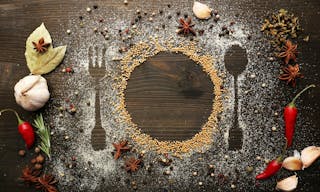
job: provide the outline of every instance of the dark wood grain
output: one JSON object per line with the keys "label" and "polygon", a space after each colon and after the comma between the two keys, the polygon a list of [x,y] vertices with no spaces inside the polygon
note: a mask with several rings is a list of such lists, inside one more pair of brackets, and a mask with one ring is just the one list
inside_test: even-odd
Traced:
{"label": "dark wood grain", "polygon": [[[212,84],[199,68],[189,60],[183,57],[174,57],[170,55],[160,55],[143,65],[133,73],[126,92],[127,97],[128,109],[136,123],[146,132],[162,140],[178,139],[183,140],[189,138],[200,129],[206,118],[212,104]],[[24,51],[26,37],[44,20],[54,39],[58,37],[57,31],[62,23],[66,23],[72,18],[78,18],[80,10],[85,10],[86,6],[91,6],[95,3],[82,0],[78,1],[20,0],[1,0],[0,6],[0,109],[10,107],[16,109],[24,119],[31,120],[34,114],[22,110],[15,102],[13,95],[13,87],[18,80],[29,73],[25,64]],[[249,10],[264,18],[266,11],[282,8],[290,9],[298,15],[305,30],[311,36],[311,42],[306,46],[301,47],[299,56],[302,61],[312,64],[303,69],[305,74],[309,73],[315,76],[306,76],[304,81],[315,83],[319,87],[320,83],[319,74],[320,69],[319,60],[320,39],[319,35],[320,27],[320,0],[302,0],[288,1],[272,0],[268,1],[260,0],[252,1],[227,1],[231,11]],[[3,114],[0,119],[0,191],[35,191],[31,189],[26,189],[18,180],[22,166],[28,163],[33,152],[29,152],[27,158],[22,158],[17,155],[18,150],[23,148],[24,144],[17,131],[17,123],[13,114]],[[300,185],[299,191],[318,191],[319,185],[319,162],[310,171],[303,172],[300,176],[305,178]],[[320,125],[319,110],[319,89],[314,91],[315,96],[308,100],[303,100],[299,105],[313,106],[316,113],[301,112],[300,120],[307,116],[316,125]],[[120,13],[125,15],[127,10],[133,10],[138,6],[150,12],[156,10],[160,7],[164,8],[170,1],[158,1],[152,0],[148,5],[143,1],[135,1]],[[110,0],[112,1],[95,1],[110,9],[126,7],[122,1]],[[319,144],[319,130],[310,130],[306,145],[314,145]],[[182,62],[186,70],[184,72],[169,63],[168,59]],[[59,89],[61,82],[51,81],[50,89],[54,92]],[[195,79],[189,77],[190,73],[195,75]],[[164,98],[170,105],[163,104]],[[179,3],[183,5],[192,1]],[[168,72],[168,70],[172,67],[173,71]],[[50,73],[47,78],[52,79]],[[183,104],[188,101],[188,106]],[[153,87],[158,89],[148,89]],[[145,94],[148,90],[150,94]]]}
{"label": "dark wood grain", "polygon": [[200,131],[201,127],[206,121],[212,109],[212,102],[214,97],[213,92],[213,84],[207,74],[202,70],[200,66],[186,56],[181,54],[167,53],[161,53],[151,58],[135,69],[132,74],[128,83],[125,93],[125,97],[128,111],[131,115],[135,123],[146,133],[160,140],[184,140],[192,138],[196,133]]}

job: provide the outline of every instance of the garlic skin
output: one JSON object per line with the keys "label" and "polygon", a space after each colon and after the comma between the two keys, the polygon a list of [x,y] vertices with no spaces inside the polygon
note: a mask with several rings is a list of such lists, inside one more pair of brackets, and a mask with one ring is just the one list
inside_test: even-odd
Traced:
{"label": "garlic skin", "polygon": [[303,168],[301,169],[307,168],[318,158],[320,157],[320,147],[312,146],[311,146],[304,148],[301,152],[301,160],[303,164]]}
{"label": "garlic skin", "polygon": [[211,9],[206,5],[199,2],[195,1],[193,5],[193,12],[195,16],[199,19],[209,19],[211,16],[212,9]]}
{"label": "garlic skin", "polygon": [[44,106],[47,101],[49,100],[50,94],[48,88],[46,79],[39,75],[29,75],[19,80],[19,82],[15,85],[14,90],[14,94],[16,102],[27,111],[35,111],[39,109]]}
{"label": "garlic skin", "polygon": [[291,176],[282,180],[278,181],[276,187],[277,190],[285,191],[289,192],[287,191],[294,191],[292,190],[296,189],[298,182],[298,177],[296,175],[292,175],[294,176]]}
{"label": "garlic skin", "polygon": [[298,158],[293,156],[291,157],[287,157],[283,162],[282,166],[286,169],[292,171],[296,171],[301,170],[303,165],[301,160]]}

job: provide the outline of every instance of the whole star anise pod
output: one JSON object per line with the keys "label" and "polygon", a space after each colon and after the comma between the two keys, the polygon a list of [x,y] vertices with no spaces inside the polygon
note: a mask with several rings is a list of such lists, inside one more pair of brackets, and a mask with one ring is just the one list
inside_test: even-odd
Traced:
{"label": "whole star anise pod", "polygon": [[50,45],[50,43],[45,43],[44,39],[43,37],[39,39],[38,43],[32,42],[32,43],[34,46],[34,48],[37,52],[42,53],[46,52],[48,48]]}
{"label": "whole star anise pod", "polygon": [[282,80],[287,81],[287,84],[291,83],[294,88],[296,84],[296,79],[298,78],[302,78],[303,76],[299,71],[299,65],[297,64],[293,66],[291,65],[287,66],[289,67],[284,67],[282,70],[284,73],[279,76],[279,79]]}
{"label": "whole star anise pod", "polygon": [[56,181],[53,175],[44,174],[38,178],[38,183],[36,183],[36,188],[39,189],[40,189],[46,192],[58,192],[57,188],[54,186],[57,182],[57,179]]}
{"label": "whole star anise pod", "polygon": [[28,183],[29,184],[38,182],[38,178],[40,174],[40,171],[39,170],[35,170],[31,168],[28,166],[27,166],[22,170],[22,174],[20,178],[20,179],[26,183]]}
{"label": "whole star anise pod", "polygon": [[125,170],[128,172],[134,172],[138,170],[140,166],[141,160],[139,159],[134,158],[136,157],[131,157],[130,159],[125,162]]}
{"label": "whole star anise pod", "polygon": [[127,147],[128,141],[121,141],[118,143],[112,143],[112,144],[114,147],[116,151],[114,155],[114,158],[115,160],[119,158],[120,157],[122,152],[129,151],[130,149],[130,148],[128,145]]}
{"label": "whole star anise pod", "polygon": [[290,60],[296,61],[296,56],[298,52],[297,51],[297,44],[293,44],[290,40],[287,40],[285,44],[286,45],[282,47],[282,51],[279,55],[278,53],[278,57],[283,58],[284,58],[285,65],[286,64],[288,64]]}
{"label": "whole star anise pod", "polygon": [[196,33],[192,27],[195,25],[190,23],[192,23],[192,22],[190,17],[189,17],[185,20],[182,18],[179,19],[179,21],[180,25],[178,27],[179,29],[177,33],[180,34],[182,34],[187,35],[191,33],[191,34],[196,35]]}

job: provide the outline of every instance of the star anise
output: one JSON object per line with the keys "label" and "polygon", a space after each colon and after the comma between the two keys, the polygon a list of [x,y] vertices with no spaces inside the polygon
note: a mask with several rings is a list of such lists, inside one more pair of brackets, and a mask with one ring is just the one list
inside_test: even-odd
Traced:
{"label": "star anise", "polygon": [[195,25],[190,23],[192,22],[190,17],[189,17],[185,20],[182,18],[179,19],[179,21],[180,25],[178,27],[179,29],[177,33],[180,34],[182,34],[187,35],[191,33],[191,34],[196,35],[196,33],[192,27]]}
{"label": "star anise", "polygon": [[291,83],[294,88],[296,84],[296,79],[298,78],[302,78],[303,76],[299,71],[299,65],[297,64],[293,66],[291,65],[287,66],[289,67],[284,67],[282,70],[284,73],[279,76],[279,79],[282,80],[287,81],[287,84]]}
{"label": "star anise", "polygon": [[297,44],[293,44],[290,40],[287,40],[285,44],[286,45],[282,47],[282,51],[279,55],[278,53],[278,57],[283,58],[284,58],[285,65],[286,64],[288,64],[290,60],[296,61],[296,56],[298,52],[297,51]]}
{"label": "star anise", "polygon": [[42,53],[46,52],[48,48],[50,45],[50,43],[45,43],[44,39],[43,37],[39,39],[38,43],[32,42],[32,43],[34,46],[34,48],[37,52]]}
{"label": "star anise", "polygon": [[38,182],[38,178],[40,174],[40,171],[39,170],[35,170],[31,168],[28,166],[27,166],[22,170],[22,174],[20,178],[20,179],[29,184]]}
{"label": "star anise", "polygon": [[130,148],[128,145],[127,147],[128,141],[121,141],[118,143],[112,143],[112,144],[114,147],[116,151],[114,155],[114,158],[115,160],[119,158],[120,157],[122,152],[129,151],[130,149]]}
{"label": "star anise", "polygon": [[125,162],[125,170],[128,172],[134,172],[138,170],[140,166],[141,160],[139,159],[134,158],[136,157],[131,157],[130,159]]}
{"label": "star anise", "polygon": [[57,182],[57,179],[56,181],[53,175],[43,174],[42,176],[38,178],[38,183],[36,183],[36,188],[39,189],[40,189],[46,192],[58,192],[57,188],[54,186]]}

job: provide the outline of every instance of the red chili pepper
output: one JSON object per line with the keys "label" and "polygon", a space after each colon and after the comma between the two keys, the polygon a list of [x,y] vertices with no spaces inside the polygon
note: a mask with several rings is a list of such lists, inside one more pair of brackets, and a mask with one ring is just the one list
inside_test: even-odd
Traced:
{"label": "red chili pepper", "polygon": [[268,164],[264,171],[256,176],[256,179],[259,180],[266,179],[272,176],[278,172],[281,168],[282,167],[282,163],[283,159],[281,155],[280,157],[277,157],[279,158],[273,160],[269,163]]}
{"label": "red chili pepper", "polygon": [[257,175],[256,178],[257,180],[261,180],[266,179],[274,175],[280,170],[282,166],[283,158],[286,152],[287,146],[288,143],[286,141],[286,144],[283,149],[282,152],[281,156],[280,156],[277,158],[268,163],[267,167],[264,170],[264,171]]}
{"label": "red chili pepper", "polygon": [[295,100],[304,92],[308,89],[316,86],[313,84],[305,88],[295,96],[291,102],[284,108],[284,112],[285,128],[285,136],[287,140],[287,147],[290,147],[292,144],[295,127],[298,111],[295,105]]}
{"label": "red chili pepper", "polygon": [[0,115],[3,112],[9,111],[14,112],[17,118],[18,122],[18,130],[26,144],[27,148],[29,149],[33,146],[35,139],[35,134],[32,125],[28,122],[21,120],[21,119],[16,111],[11,109],[5,109],[0,111]]}

